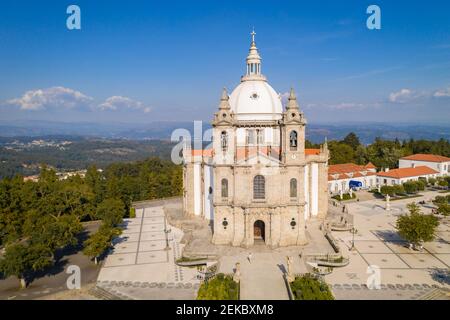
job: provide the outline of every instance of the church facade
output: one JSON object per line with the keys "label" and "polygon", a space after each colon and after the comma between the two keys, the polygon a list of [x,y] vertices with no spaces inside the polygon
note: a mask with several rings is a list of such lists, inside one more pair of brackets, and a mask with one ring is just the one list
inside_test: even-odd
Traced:
{"label": "church facade", "polygon": [[305,127],[307,123],[303,113],[300,109],[294,92],[292,88],[287,102],[283,108],[281,95],[276,93],[261,72],[261,59],[252,33],[251,45],[246,61],[246,74],[242,76],[240,83],[229,96],[225,89],[222,94],[219,107],[212,121],[213,135],[211,148],[203,150],[194,150],[189,142],[183,150],[184,166],[184,181],[183,210],[186,215],[199,216],[210,221],[213,231],[212,243],[219,245],[227,245],[248,247],[260,242],[272,247],[302,245],[307,243],[306,232],[306,220],[311,219],[324,219],[328,209],[328,164],[329,152],[325,142],[319,149],[305,149]]}

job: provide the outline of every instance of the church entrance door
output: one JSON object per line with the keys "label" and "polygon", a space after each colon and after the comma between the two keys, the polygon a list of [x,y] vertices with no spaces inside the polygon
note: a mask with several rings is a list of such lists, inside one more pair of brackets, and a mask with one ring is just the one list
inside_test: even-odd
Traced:
{"label": "church entrance door", "polygon": [[265,223],[262,221],[261,220],[257,220],[254,224],[254,240],[260,240],[265,241]]}

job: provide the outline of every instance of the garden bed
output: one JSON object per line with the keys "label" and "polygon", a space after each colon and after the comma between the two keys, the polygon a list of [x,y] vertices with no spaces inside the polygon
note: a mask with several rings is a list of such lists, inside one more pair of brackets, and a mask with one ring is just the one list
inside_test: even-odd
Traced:
{"label": "garden bed", "polygon": [[213,278],[208,281],[203,282],[200,287],[197,296],[197,300],[239,300],[240,294],[240,284],[234,281],[232,275],[227,275],[220,273]]}
{"label": "garden bed", "polygon": [[293,300],[334,300],[334,297],[331,291],[329,286],[322,280],[310,274],[306,274],[304,275],[295,277],[295,280],[289,283],[290,295]]}

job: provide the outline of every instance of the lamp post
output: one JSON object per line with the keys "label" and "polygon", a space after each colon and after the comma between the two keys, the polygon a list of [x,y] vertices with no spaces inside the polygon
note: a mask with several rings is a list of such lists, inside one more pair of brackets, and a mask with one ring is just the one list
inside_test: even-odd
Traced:
{"label": "lamp post", "polygon": [[352,245],[350,249],[350,251],[354,251],[356,248],[355,249],[354,237],[356,232],[357,234],[357,228],[356,230],[353,226],[351,230],[352,234]]}
{"label": "lamp post", "polygon": [[166,246],[164,250],[168,251],[169,250],[170,250],[168,235],[171,231],[171,229],[166,229],[164,230],[165,234]]}

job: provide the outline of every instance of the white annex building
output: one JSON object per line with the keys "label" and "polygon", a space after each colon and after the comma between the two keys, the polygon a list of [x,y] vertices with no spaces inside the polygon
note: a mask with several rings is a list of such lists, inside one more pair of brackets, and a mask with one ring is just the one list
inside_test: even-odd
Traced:
{"label": "white annex building", "polygon": [[296,97],[292,89],[286,106],[282,105],[281,97],[270,85],[262,73],[261,58],[257,49],[253,31],[250,49],[246,61],[246,72],[240,83],[229,96],[224,89],[220,102],[219,109],[214,115],[212,149],[194,151],[188,143],[183,151],[184,163],[184,214],[198,216],[210,220],[213,231],[213,243],[217,244],[247,247],[253,245],[255,241],[262,242],[272,247],[306,244],[305,221],[313,218],[322,219],[326,216],[328,205],[327,182],[328,178],[327,167],[329,155],[326,143],[319,149],[305,149],[305,132],[306,120],[298,105]]}
{"label": "white annex building", "polygon": [[450,158],[444,156],[429,154],[412,154],[414,155],[407,156],[399,159],[399,168],[412,168],[420,166],[426,166],[438,172],[438,176],[445,176],[449,174],[450,170]]}

